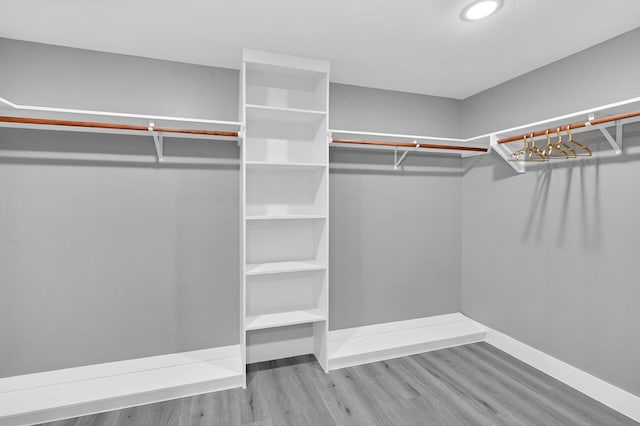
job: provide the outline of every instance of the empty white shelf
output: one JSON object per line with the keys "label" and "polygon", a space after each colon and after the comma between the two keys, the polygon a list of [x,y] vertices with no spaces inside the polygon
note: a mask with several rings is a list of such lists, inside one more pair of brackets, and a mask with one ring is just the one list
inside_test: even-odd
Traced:
{"label": "empty white shelf", "polygon": [[278,107],[250,104],[246,104],[247,120],[250,121],[285,122],[291,124],[309,124],[318,122],[326,117],[326,112],[317,110]]}
{"label": "empty white shelf", "polygon": [[322,321],[326,320],[326,316],[322,314],[319,310],[311,309],[313,310],[302,310],[252,316],[247,317],[246,322],[246,329],[247,331],[278,327]]}
{"label": "empty white shelf", "polygon": [[311,260],[307,261],[295,261],[279,262],[255,264],[249,264],[246,268],[246,272],[247,276],[258,275],[287,273],[308,271],[325,270],[326,266],[314,261]]}
{"label": "empty white shelf", "polygon": [[256,221],[254,220],[322,220],[326,219],[326,215],[258,215],[256,216],[247,216],[246,220]]}
{"label": "empty white shelf", "polygon": [[306,170],[323,169],[327,167],[326,164],[319,163],[285,162],[252,161],[248,161],[245,163],[248,169],[268,170]]}

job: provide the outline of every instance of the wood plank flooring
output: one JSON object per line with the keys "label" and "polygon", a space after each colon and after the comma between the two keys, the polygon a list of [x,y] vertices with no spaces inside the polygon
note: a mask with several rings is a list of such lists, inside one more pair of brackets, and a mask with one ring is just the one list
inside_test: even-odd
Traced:
{"label": "wood plank flooring", "polygon": [[238,389],[208,394],[50,423],[49,426],[200,425],[253,425],[257,426],[304,425],[557,425],[637,425],[637,423],[485,343],[468,345],[324,373],[311,355],[250,365],[248,369],[248,386],[246,390]]}

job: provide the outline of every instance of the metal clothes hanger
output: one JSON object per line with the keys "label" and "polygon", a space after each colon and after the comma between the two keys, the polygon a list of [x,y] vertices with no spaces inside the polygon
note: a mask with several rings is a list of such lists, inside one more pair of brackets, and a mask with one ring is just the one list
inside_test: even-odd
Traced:
{"label": "metal clothes hanger", "polygon": [[528,135],[524,135],[523,140],[524,146],[520,149],[514,152],[508,157],[509,161],[524,161],[541,162],[546,161],[545,155],[541,151],[535,144],[532,136],[531,140],[533,144],[529,146]]}
{"label": "metal clothes hanger", "polygon": [[521,161],[520,156],[525,156],[528,149],[528,144],[527,135],[525,135],[523,139],[524,146],[521,149],[517,150],[510,154],[508,158],[509,161]]}
{"label": "metal clothes hanger", "polygon": [[573,139],[571,131],[571,125],[567,125],[566,130],[567,135],[568,139],[567,143],[568,142],[576,146],[580,149],[584,151],[586,152],[584,153],[577,153],[576,156],[591,156],[593,155],[592,150],[580,143]]}
{"label": "metal clothes hanger", "polygon": [[[549,134],[549,130],[546,130],[545,135],[546,133],[547,143],[543,149],[545,157],[551,159],[569,159],[569,154],[562,149],[559,143],[552,144],[550,135]],[[557,155],[554,155],[554,152],[558,152],[561,156]]]}
{"label": "metal clothes hanger", "polygon": [[577,154],[575,150],[568,145],[562,140],[561,129],[559,126],[556,130],[557,130],[558,140],[557,138],[556,146],[561,146],[564,151],[568,153],[570,158],[576,158]]}
{"label": "metal clothes hanger", "polygon": [[[531,145],[529,145],[529,156],[528,161],[548,161],[544,154],[543,150],[536,146],[535,141],[534,133],[530,133],[530,139]],[[542,158],[540,159],[533,160],[532,157],[533,155],[537,155]]]}

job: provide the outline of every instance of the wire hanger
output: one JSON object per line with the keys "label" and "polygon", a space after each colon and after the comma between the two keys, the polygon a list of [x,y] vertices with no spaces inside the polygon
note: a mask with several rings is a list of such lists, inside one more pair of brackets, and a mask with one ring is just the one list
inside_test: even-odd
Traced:
{"label": "wire hanger", "polygon": [[577,154],[575,150],[568,145],[562,140],[561,130],[560,126],[556,129],[558,137],[556,145],[561,146],[564,151],[567,152],[570,158],[576,158]]}
{"label": "wire hanger", "polygon": [[509,157],[509,161],[524,161],[541,162],[546,161],[545,156],[539,148],[535,146],[535,143],[533,137],[531,137],[532,145],[529,146],[528,135],[524,135],[523,140],[524,146],[520,149],[512,153]]}
{"label": "wire hanger", "polygon": [[573,139],[573,137],[571,131],[571,125],[567,125],[566,130],[568,140],[566,141],[576,146],[580,149],[584,151],[586,152],[584,153],[576,153],[576,156],[592,156],[593,154],[591,150],[587,147]]}
{"label": "wire hanger", "polygon": [[[547,141],[547,143],[543,150],[545,157],[551,159],[567,159],[570,157],[569,154],[562,149],[560,143],[552,144],[548,128],[545,133]],[[556,152],[560,155],[555,155],[554,152]]]}
{"label": "wire hanger", "polygon": [[[529,156],[527,161],[548,161],[548,160],[545,155],[543,150],[536,146],[535,141],[534,133],[530,133],[530,140],[531,144],[529,147]],[[532,159],[532,155],[536,155],[542,159]]]}

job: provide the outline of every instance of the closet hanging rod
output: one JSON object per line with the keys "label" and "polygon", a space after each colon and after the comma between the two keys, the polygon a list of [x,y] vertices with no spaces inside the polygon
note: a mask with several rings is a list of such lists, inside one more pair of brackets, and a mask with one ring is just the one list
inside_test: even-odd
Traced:
{"label": "closet hanging rod", "polygon": [[[92,122],[49,119],[32,118],[5,116],[0,116],[0,122],[18,123],[27,124],[44,125],[63,126],[123,130],[149,132],[149,126],[123,124]],[[153,132],[189,134],[228,137],[238,137],[238,132],[178,128],[162,127],[153,127]]]}
{"label": "closet hanging rod", "polygon": [[352,144],[373,145],[380,146],[403,147],[414,148],[437,149],[448,150],[465,151],[488,152],[487,148],[450,145],[429,144],[421,143],[394,142],[386,141],[359,140],[342,139],[333,138],[332,143]]}
{"label": "closet hanging rod", "polygon": [[511,142],[522,141],[526,136],[533,137],[545,136],[547,132],[551,133],[555,133],[559,127],[562,131],[568,128],[571,130],[585,127],[589,125],[598,125],[606,123],[640,116],[640,111],[632,111],[634,112],[623,113],[591,120],[563,125],[543,130],[537,131],[501,139],[496,142],[499,144],[509,143]]}

